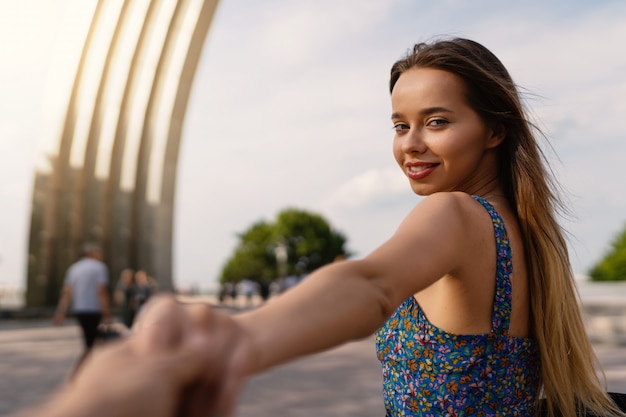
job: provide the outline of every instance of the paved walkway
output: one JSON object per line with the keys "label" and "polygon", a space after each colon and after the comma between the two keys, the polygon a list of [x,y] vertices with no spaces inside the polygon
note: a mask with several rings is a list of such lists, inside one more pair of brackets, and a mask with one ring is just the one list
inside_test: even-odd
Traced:
{"label": "paved walkway", "polygon": [[[247,385],[238,406],[236,417],[379,417],[384,415],[381,396],[381,382],[380,367],[375,355],[373,339],[369,338],[362,341],[351,343],[324,353],[294,362],[251,379]],[[51,326],[49,321],[39,320],[0,320],[0,415],[5,415],[29,405],[40,403],[66,379],[81,350],[81,341],[78,327],[71,323],[61,327]],[[605,367],[609,390],[626,393],[626,346],[603,344],[596,346],[596,351]]]}

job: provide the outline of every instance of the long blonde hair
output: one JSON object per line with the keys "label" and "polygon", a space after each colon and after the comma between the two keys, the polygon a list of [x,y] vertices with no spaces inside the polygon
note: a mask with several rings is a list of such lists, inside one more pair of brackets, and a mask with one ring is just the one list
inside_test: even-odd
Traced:
{"label": "long blonde hair", "polygon": [[408,55],[394,64],[391,70],[390,92],[402,73],[415,67],[445,70],[458,76],[465,82],[467,103],[494,129],[504,129],[506,137],[499,149],[500,175],[505,194],[515,211],[521,227],[529,274],[533,331],[540,353],[542,388],[546,401],[548,415],[573,416],[581,412],[589,412],[598,415],[624,416],[614,404],[600,384],[595,366],[599,364],[587,335],[582,318],[564,234],[555,215],[562,207],[557,188],[535,135],[543,136],[526,115],[518,90],[505,67],[496,56],[483,46],[471,40],[455,38],[416,45]]}

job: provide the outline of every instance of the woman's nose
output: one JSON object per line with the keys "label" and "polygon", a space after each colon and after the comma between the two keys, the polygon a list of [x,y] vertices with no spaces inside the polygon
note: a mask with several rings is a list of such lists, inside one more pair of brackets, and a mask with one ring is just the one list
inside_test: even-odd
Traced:
{"label": "woman's nose", "polygon": [[402,146],[403,152],[408,153],[417,153],[421,154],[427,151],[427,147],[424,141],[423,134],[417,129],[411,129],[408,134],[404,135],[404,140]]}

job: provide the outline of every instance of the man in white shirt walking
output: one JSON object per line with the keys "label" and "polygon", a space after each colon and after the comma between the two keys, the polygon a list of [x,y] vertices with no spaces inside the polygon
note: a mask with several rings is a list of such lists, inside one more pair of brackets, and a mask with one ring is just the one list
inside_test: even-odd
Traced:
{"label": "man in white shirt walking", "polygon": [[109,279],[108,268],[102,260],[102,252],[100,246],[94,243],[86,243],[83,248],[83,257],[68,268],[64,281],[64,285],[54,318],[55,324],[59,325],[64,323],[69,308],[81,326],[85,347],[84,358],[93,345],[97,336],[98,327],[101,322],[110,323],[112,318],[107,287]]}

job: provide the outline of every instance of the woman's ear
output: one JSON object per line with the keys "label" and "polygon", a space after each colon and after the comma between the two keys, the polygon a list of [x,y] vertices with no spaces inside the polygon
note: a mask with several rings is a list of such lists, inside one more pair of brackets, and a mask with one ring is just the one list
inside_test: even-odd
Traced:
{"label": "woman's ear", "polygon": [[487,148],[491,149],[495,148],[501,144],[504,140],[506,136],[506,130],[504,126],[500,124],[492,127],[490,135],[488,139]]}

